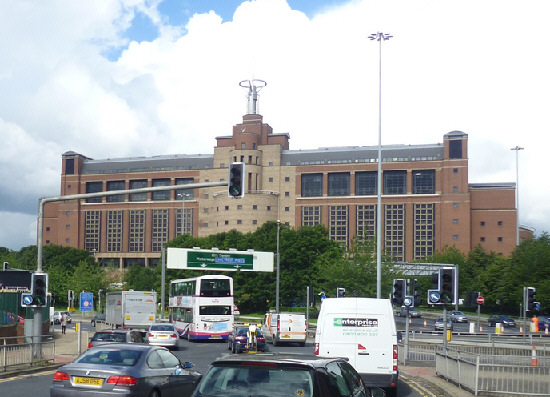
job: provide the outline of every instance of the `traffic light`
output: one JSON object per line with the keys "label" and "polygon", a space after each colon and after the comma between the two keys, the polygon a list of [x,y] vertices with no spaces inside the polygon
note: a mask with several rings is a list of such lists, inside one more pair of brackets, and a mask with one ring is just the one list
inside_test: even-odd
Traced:
{"label": "traffic light", "polygon": [[455,268],[441,268],[439,271],[439,281],[440,299],[441,303],[446,304],[455,304]]}
{"label": "traffic light", "polygon": [[535,303],[536,295],[536,289],[533,287],[527,287],[527,306],[526,304],[527,311],[531,312],[536,311],[536,301]]}
{"label": "traffic light", "polygon": [[44,306],[47,304],[48,282],[48,275],[45,273],[32,273],[31,278],[31,284],[32,306]]}
{"label": "traffic light", "polygon": [[345,296],[345,288],[341,287],[338,287],[337,290],[337,298],[344,298]]}
{"label": "traffic light", "polygon": [[421,305],[420,291],[417,290],[417,279],[410,279],[409,282],[409,287],[408,292],[409,294],[412,298],[412,302],[411,307],[417,307]]}
{"label": "traffic light", "polygon": [[228,194],[229,197],[240,198],[244,197],[244,162],[233,162],[229,164],[229,171]]}
{"label": "traffic light", "polygon": [[392,303],[394,306],[398,306],[399,307],[403,305],[404,301],[405,294],[406,280],[402,279],[394,279],[393,282]]}

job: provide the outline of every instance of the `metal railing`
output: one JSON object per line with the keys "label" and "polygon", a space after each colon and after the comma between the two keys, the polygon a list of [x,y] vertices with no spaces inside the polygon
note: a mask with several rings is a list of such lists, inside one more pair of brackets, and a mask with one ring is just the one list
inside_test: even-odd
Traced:
{"label": "metal railing", "polygon": [[[49,335],[45,335],[41,337],[6,337],[0,338],[0,372],[5,372],[13,368],[34,366],[54,362],[55,356],[55,344],[53,338]],[[40,342],[32,343],[32,339],[41,340]]]}
{"label": "metal railing", "polygon": [[538,346],[532,345],[481,343],[472,344],[465,342],[459,342],[448,345],[446,351],[440,342],[430,341],[411,340],[408,344],[408,357],[405,357],[405,348],[399,348],[399,361],[407,363],[421,362],[426,364],[435,366],[435,372],[440,376],[477,396],[482,395],[550,396],[550,345],[542,343]]}

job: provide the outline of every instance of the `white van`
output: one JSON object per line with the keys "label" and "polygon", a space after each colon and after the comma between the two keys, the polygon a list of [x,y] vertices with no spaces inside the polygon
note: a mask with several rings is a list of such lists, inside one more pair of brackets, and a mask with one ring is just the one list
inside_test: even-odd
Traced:
{"label": "white van", "polygon": [[301,346],[304,346],[307,338],[307,330],[305,313],[283,313],[269,312],[265,314],[261,329],[266,341],[271,341],[275,347],[281,343],[297,343]]}
{"label": "white van", "polygon": [[398,369],[397,334],[393,311],[390,300],[386,299],[360,298],[326,298],[322,304],[318,319],[315,337],[315,355],[330,357],[347,357],[350,363],[361,376],[366,386],[384,388],[388,397],[395,396],[397,391]]}

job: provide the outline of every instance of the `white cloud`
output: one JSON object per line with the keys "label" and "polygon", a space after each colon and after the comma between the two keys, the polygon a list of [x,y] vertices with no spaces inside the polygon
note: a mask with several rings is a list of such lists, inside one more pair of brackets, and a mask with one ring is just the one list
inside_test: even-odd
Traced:
{"label": "white cloud", "polygon": [[[383,144],[416,144],[441,142],[444,134],[455,129],[469,134],[470,178],[472,182],[515,182],[515,154],[510,148],[518,145],[526,148],[520,154],[520,222],[536,227],[539,231],[548,230],[547,189],[538,176],[545,166],[549,119],[550,63],[544,51],[550,28],[546,20],[550,6],[545,0],[511,1],[394,0],[388,1],[359,0],[319,10],[310,20],[302,11],[292,10],[284,0],[258,0],[241,3],[232,20],[224,21],[214,12],[195,14],[184,28],[165,25],[166,18],[156,11],[156,0],[95,1],[60,0],[43,3],[29,0],[10,0],[0,3],[0,15],[6,16],[0,26],[0,93],[0,133],[4,144],[0,148],[0,210],[7,226],[18,217],[5,215],[9,210],[35,218],[38,197],[58,194],[61,154],[70,149],[94,158],[180,153],[212,153],[216,136],[229,135],[246,110],[245,91],[237,85],[242,79],[263,78],[269,85],[261,92],[260,112],[276,132],[290,132],[292,149],[350,145],[376,145],[378,126],[378,43],[368,40],[368,35],[381,30],[395,37],[383,44]],[[123,35],[137,12],[145,13],[159,29],[160,37],[151,42],[131,42]],[[103,56],[117,46],[126,46],[119,59],[111,63]]]}

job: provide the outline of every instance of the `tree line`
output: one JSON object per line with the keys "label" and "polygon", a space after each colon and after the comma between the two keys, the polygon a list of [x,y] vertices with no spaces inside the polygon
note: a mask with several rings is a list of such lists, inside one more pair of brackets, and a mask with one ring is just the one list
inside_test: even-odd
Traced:
{"label": "tree line", "polygon": [[[302,227],[296,230],[279,224],[280,282],[280,306],[303,306],[306,302],[306,287],[313,287],[316,297],[323,291],[327,297],[335,297],[337,287],[345,287],[347,296],[376,297],[376,249],[374,240],[355,241],[348,247],[343,247],[337,242],[329,238],[328,231],[323,225]],[[465,298],[468,291],[479,292],[485,299],[484,311],[496,311],[513,314],[519,313],[524,286],[534,287],[543,312],[550,310],[550,237],[545,232],[539,237],[523,241],[510,256],[505,257],[492,252],[485,252],[480,245],[468,253],[463,253],[451,246],[420,262],[456,264],[459,269],[459,298]],[[87,251],[52,245],[43,248],[43,270],[49,273],[49,289],[58,305],[67,303],[67,290],[72,289],[77,296],[82,291],[96,292],[120,289],[121,281],[125,289],[161,291],[161,266],[145,267],[137,265],[128,267],[121,273],[118,268],[97,263]],[[182,235],[167,243],[167,247],[189,248],[193,247],[246,250],[277,252],[277,222],[268,222],[254,232],[244,234],[235,230],[199,238],[188,235]],[[235,298],[242,313],[263,311],[275,306],[276,272],[255,272],[238,271],[221,273],[234,277]],[[37,247],[31,246],[14,251],[0,246],[0,261],[9,263],[9,267],[32,271],[36,269]],[[389,297],[392,290],[392,279],[403,277],[390,256],[384,254],[382,258],[382,297]],[[166,281],[170,280],[220,272],[166,269]],[[417,277],[422,300],[426,304],[426,291],[432,287],[430,276]]]}

